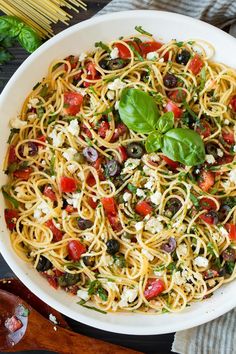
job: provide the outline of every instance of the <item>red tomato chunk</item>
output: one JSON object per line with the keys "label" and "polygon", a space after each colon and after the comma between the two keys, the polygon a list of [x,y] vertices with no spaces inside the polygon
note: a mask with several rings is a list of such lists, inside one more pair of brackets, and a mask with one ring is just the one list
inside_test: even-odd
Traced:
{"label": "red tomato chunk", "polygon": [[151,278],[149,279],[148,279],[144,293],[145,298],[148,300],[150,300],[154,298],[160,294],[165,290],[165,286],[164,282],[160,279],[157,279]]}

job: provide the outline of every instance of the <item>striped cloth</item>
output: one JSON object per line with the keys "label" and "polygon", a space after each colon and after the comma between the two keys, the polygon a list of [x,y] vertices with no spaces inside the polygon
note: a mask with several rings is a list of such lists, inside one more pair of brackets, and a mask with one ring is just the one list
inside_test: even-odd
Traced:
{"label": "striped cloth", "polygon": [[[179,13],[203,20],[221,28],[231,25],[230,29],[230,33],[236,37],[236,0],[112,0],[105,8],[99,12],[99,15],[111,12],[142,9],[169,11]],[[230,312],[219,318],[206,324],[188,330],[176,332],[174,342],[172,346],[172,351],[181,354],[236,354],[236,308]]]}

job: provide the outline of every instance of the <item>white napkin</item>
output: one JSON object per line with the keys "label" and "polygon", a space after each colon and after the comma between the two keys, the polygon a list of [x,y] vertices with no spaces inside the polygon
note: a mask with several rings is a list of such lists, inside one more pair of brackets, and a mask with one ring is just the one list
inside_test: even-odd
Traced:
{"label": "white napkin", "polygon": [[[236,0],[112,0],[105,8],[100,11],[98,15],[105,14],[111,12],[140,9],[159,10],[169,11],[179,13],[203,20],[221,28],[230,25],[230,34],[236,37]],[[188,330],[177,332],[172,347],[172,351],[181,354],[236,354],[236,309],[235,309],[215,320],[194,328]],[[236,296],[234,293],[232,296]]]}

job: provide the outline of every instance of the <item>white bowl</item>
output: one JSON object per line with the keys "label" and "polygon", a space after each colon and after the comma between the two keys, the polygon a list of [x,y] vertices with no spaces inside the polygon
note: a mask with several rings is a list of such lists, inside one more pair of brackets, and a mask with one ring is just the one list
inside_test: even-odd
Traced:
{"label": "white bowl", "polygon": [[[0,154],[0,161],[3,162],[7,147],[6,143],[9,133],[8,120],[17,115],[25,98],[35,84],[44,76],[51,61],[58,58],[63,58],[70,54],[76,54],[93,48],[95,42],[101,40],[105,42],[118,38],[123,35],[135,34],[134,26],[141,25],[145,29],[164,41],[173,39],[184,40],[197,38],[206,40],[213,44],[216,49],[215,59],[234,67],[236,52],[236,40],[219,29],[200,21],[180,15],[166,12],[150,11],[132,11],[105,15],[78,24],[62,32],[44,44],[25,61],[9,81],[0,97],[0,123],[1,139],[3,144]],[[236,304],[236,281],[230,283],[221,288],[209,299],[192,305],[180,313],[157,315],[145,315],[129,313],[108,314],[104,315],[84,308],[77,304],[78,298],[70,296],[63,291],[51,288],[45,279],[41,276],[29,265],[20,260],[13,251],[10,243],[9,232],[6,228],[4,218],[4,200],[0,194],[1,209],[0,214],[0,249],[4,258],[15,273],[28,288],[45,302],[57,310],[71,318],[97,328],[113,332],[126,334],[145,335],[167,333],[186,329],[209,321],[223,314],[233,308]],[[6,176],[1,170],[0,175],[0,186],[6,182]]]}

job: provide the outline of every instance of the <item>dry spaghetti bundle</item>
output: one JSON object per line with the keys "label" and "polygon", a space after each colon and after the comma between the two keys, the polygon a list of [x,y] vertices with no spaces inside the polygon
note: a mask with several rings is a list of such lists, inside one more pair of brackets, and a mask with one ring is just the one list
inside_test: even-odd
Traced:
{"label": "dry spaghetti bundle", "polygon": [[35,29],[42,38],[49,37],[53,35],[52,24],[56,23],[60,21],[68,25],[69,21],[72,17],[67,11],[72,10],[79,13],[79,8],[86,10],[86,4],[81,0],[0,0],[0,9],[8,15],[16,16],[22,20],[30,26]]}

